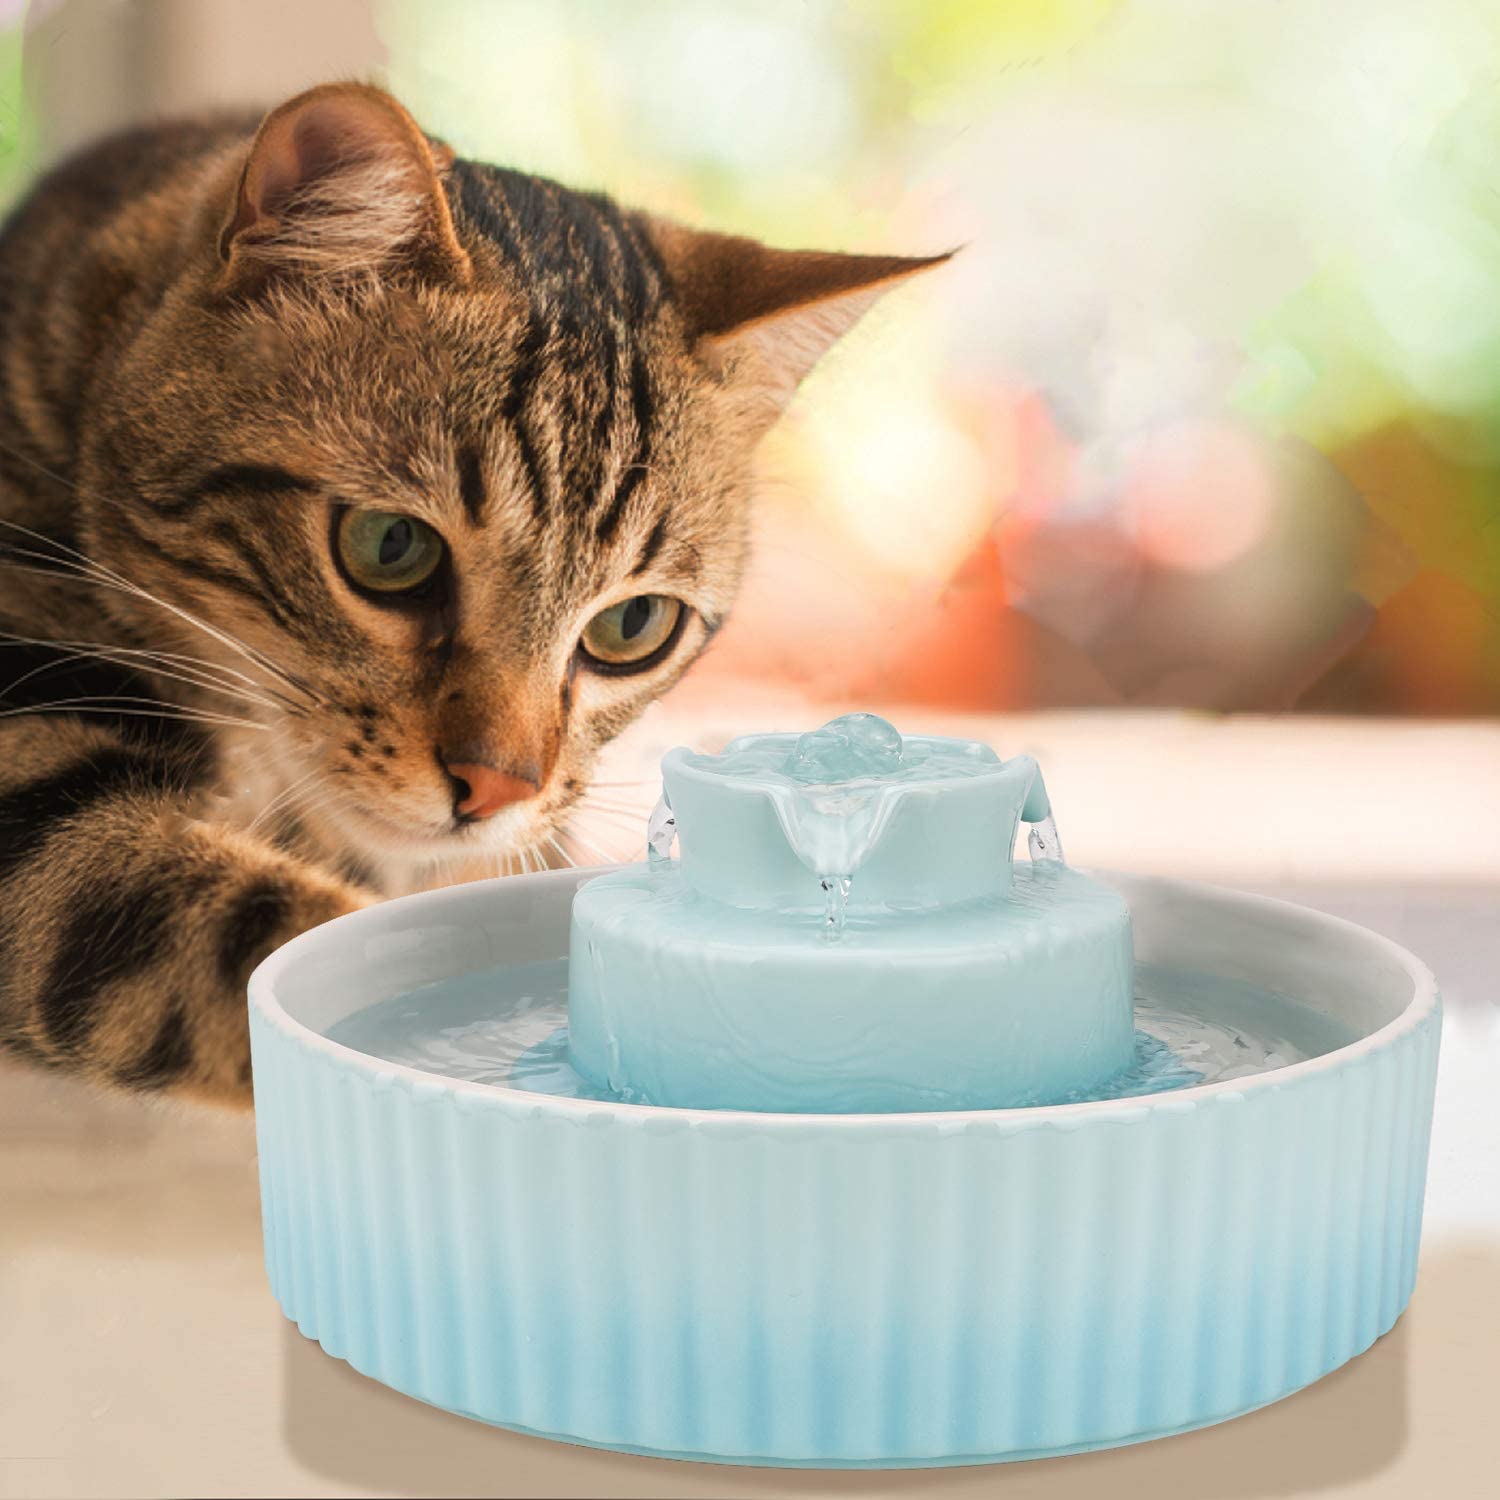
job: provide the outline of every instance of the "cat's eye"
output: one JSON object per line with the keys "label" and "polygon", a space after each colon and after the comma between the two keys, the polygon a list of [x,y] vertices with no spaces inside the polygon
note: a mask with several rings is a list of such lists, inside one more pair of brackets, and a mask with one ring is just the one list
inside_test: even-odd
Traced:
{"label": "cat's eye", "polygon": [[444,559],[445,545],[438,533],[425,522],[407,515],[351,507],[339,518],[336,536],[339,558],[351,581],[360,588],[380,594],[403,594],[419,588],[433,577]]}
{"label": "cat's eye", "polygon": [[581,648],[591,664],[606,671],[625,671],[645,666],[671,643],[684,616],[684,607],[677,599],[658,594],[642,594],[622,601],[600,612],[591,619],[583,632]]}

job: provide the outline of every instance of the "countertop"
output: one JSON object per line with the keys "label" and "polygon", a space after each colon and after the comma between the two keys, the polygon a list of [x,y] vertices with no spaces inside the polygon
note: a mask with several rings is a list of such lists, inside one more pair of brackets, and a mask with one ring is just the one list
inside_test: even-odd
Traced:
{"label": "countertop", "polygon": [[[1500,1388],[1500,842],[1487,843],[1500,776],[1487,785],[1490,802],[1466,827],[1442,818],[1428,820],[1440,853],[1423,869],[1421,827],[1402,825],[1410,839],[1356,875],[1351,869],[1298,857],[1272,871],[1261,856],[1279,829],[1257,826],[1237,880],[1233,828],[1246,826],[1233,771],[1255,735],[1224,735],[1218,747],[1234,751],[1196,783],[1175,867],[1182,873],[1298,900],[1389,934],[1433,966],[1447,1002],[1418,1288],[1408,1312],[1372,1350],[1301,1394],[1215,1428],[1117,1451],[979,1469],[818,1473],[798,1470],[750,1470],[616,1455],[505,1433],[421,1405],[372,1383],[324,1353],[286,1322],[268,1292],[261,1261],[253,1130],[247,1120],[94,1095],[66,1080],[0,1065],[0,1496],[1192,1496],[1197,1500],[1249,1500],[1249,1496],[1489,1497],[1497,1492],[1493,1404]],[[1093,728],[1050,718],[1016,734],[1044,757],[1055,804],[1093,784],[1105,753]],[[1296,806],[1362,803],[1360,771],[1350,766],[1347,743],[1303,781],[1290,805],[1265,816],[1274,826],[1306,828]],[[1141,859],[1106,862],[1157,869],[1173,855],[1137,816]],[[1492,733],[1453,748],[1472,756],[1476,795],[1486,766],[1500,774]],[[1406,759],[1373,732],[1352,764],[1391,768]],[[1112,818],[1105,854],[1129,844],[1130,814]],[[1202,836],[1202,821],[1220,813],[1230,832],[1215,841]],[[1162,744],[1149,725],[1138,726],[1144,745]],[[1202,746],[1184,754],[1185,768],[1201,765]],[[1110,741],[1112,765],[1130,736]]]}

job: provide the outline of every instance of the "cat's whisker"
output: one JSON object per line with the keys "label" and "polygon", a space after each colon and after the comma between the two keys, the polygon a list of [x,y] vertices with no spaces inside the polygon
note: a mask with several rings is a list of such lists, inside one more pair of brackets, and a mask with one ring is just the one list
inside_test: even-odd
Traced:
{"label": "cat's whisker", "polygon": [[265,731],[266,726],[250,720],[183,710],[172,704],[170,713],[157,709],[141,709],[119,706],[133,700],[104,698],[74,698],[48,703],[16,707],[0,710],[0,719],[36,713],[99,713],[111,716],[147,717],[179,722],[198,723],[215,727],[237,727]]}
{"label": "cat's whisker", "polygon": [[590,827],[585,835],[597,849],[607,854],[610,860],[634,859],[644,850],[646,843],[644,830],[631,831],[602,827]]}
{"label": "cat's whisker", "polygon": [[644,787],[639,795],[625,793],[608,790],[599,790],[591,787],[578,798],[579,804],[590,803],[623,807],[628,806],[647,806],[653,799],[651,793]]}
{"label": "cat's whisker", "polygon": [[641,857],[645,849],[645,840],[629,840],[617,835],[591,833],[587,835],[570,835],[580,847],[586,847],[590,857],[599,863],[625,862]]}
{"label": "cat's whisker", "polygon": [[[320,702],[319,695],[256,648],[229,633],[209,624],[191,612],[165,599],[74,548],[9,519],[0,518],[0,524],[71,557],[35,553],[27,549],[12,549],[57,567],[67,567],[71,574],[103,586],[111,587],[164,609],[228,647],[256,665],[260,666],[293,690],[301,692],[313,703]],[[65,483],[60,476],[48,475],[53,479]]]}
{"label": "cat's whisker", "polygon": [[[322,819],[334,825],[333,831],[337,831],[337,821],[341,814],[357,814],[361,811],[349,790],[333,780],[323,780],[314,790],[313,795],[304,798],[294,811],[306,821]],[[290,810],[284,806],[279,813],[283,816]],[[313,828],[314,837],[318,836],[317,829]],[[329,831],[325,826],[324,833]]]}
{"label": "cat's whisker", "polygon": [[606,866],[629,862],[628,856],[608,850],[604,850],[580,840],[574,840],[583,856],[578,862],[578,867]]}
{"label": "cat's whisker", "polygon": [[623,811],[595,807],[579,809],[579,817],[587,817],[606,826],[612,826],[623,831],[627,830],[645,837],[645,816],[628,814]]}
{"label": "cat's whisker", "polygon": [[577,806],[575,813],[581,815],[598,814],[603,817],[618,821],[634,822],[643,828],[649,816],[650,808],[644,804],[630,806],[595,803],[585,803]]}
{"label": "cat's whisker", "polygon": [[602,848],[611,851],[628,851],[623,854],[615,852],[612,857],[618,858],[622,857],[633,858],[646,846],[645,829],[593,825],[586,830],[586,835]]}
{"label": "cat's whisker", "polygon": [[[56,582],[82,582],[94,586],[107,587],[161,604],[217,638],[221,638],[221,633],[170,605],[137,588],[116,584],[109,580],[95,577],[81,569],[71,572],[58,572],[57,560],[50,560],[47,567],[29,567],[12,561],[15,555],[36,555],[11,547],[8,555],[0,555],[0,563],[19,571],[34,574]],[[251,683],[263,692],[274,696],[281,708],[292,714],[306,714],[307,706],[287,696],[271,685],[235,672],[237,676]],[[308,696],[310,705],[319,701],[269,662],[265,662],[266,670],[272,672],[294,690]],[[252,648],[243,649],[232,640],[225,643],[252,662],[257,661]],[[220,670],[231,671],[235,670],[221,664],[209,664]],[[0,517],[0,524],[10,524]]]}
{"label": "cat's whisker", "polygon": [[579,802],[571,811],[574,817],[598,815],[609,819],[620,820],[634,820],[640,822],[643,826],[650,810],[643,805],[629,807],[607,803],[599,800],[590,799]]}
{"label": "cat's whisker", "polygon": [[149,711],[162,717],[173,717],[184,721],[221,724],[267,732],[267,726],[258,721],[231,714],[221,710],[196,708],[137,694],[89,694],[54,700],[34,705],[19,705],[3,711],[8,715],[72,705],[91,706],[106,713],[127,711],[117,705],[129,705],[128,711],[138,713]]}
{"label": "cat's whisker", "polygon": [[[570,825],[564,835],[570,843],[576,844],[598,864],[616,864],[621,856],[601,847],[597,840],[591,837],[576,826]],[[640,844],[645,847],[645,832],[641,831]]]}
{"label": "cat's whisker", "polygon": [[578,863],[567,850],[556,834],[549,833],[545,838],[548,844],[563,862],[563,868],[576,868]]}
{"label": "cat's whisker", "polygon": [[108,646],[108,650],[124,657],[145,662],[154,672],[179,671],[190,673],[205,686],[228,692],[255,692],[267,706],[290,705],[302,710],[273,687],[238,670],[183,653],[161,652],[137,648]]}
{"label": "cat's whisker", "polygon": [[202,672],[204,676],[220,680],[231,678],[248,687],[264,690],[265,684],[232,667],[185,653],[160,651],[108,643],[82,641],[63,637],[33,637],[0,631],[0,643],[6,642],[46,647],[94,648],[151,661],[160,661]]}
{"label": "cat's whisker", "polygon": [[[109,647],[99,647],[92,643],[48,642],[31,642],[18,638],[0,641],[0,647],[9,644],[79,645],[82,649],[73,650],[37,666],[8,682],[0,692],[0,700],[33,678],[58,666],[81,660],[96,659],[120,665],[131,665],[133,656],[141,654]],[[156,674],[211,692],[219,693],[270,709],[277,707],[272,701],[261,696],[154,665],[149,669]]]}
{"label": "cat's whisker", "polygon": [[316,839],[316,830],[311,825],[317,818],[330,818],[338,811],[334,800],[326,795],[317,795],[315,788],[313,794],[293,803],[285,802],[270,814],[269,819],[259,814],[251,826],[257,836],[274,840],[298,827]]}
{"label": "cat's whisker", "polygon": [[623,806],[645,805],[652,800],[652,789],[646,784],[642,783],[638,792],[630,793],[592,786],[581,795],[580,802],[594,801],[604,804]]}
{"label": "cat's whisker", "polygon": [[320,795],[304,802],[299,810],[304,819],[317,818],[336,820],[339,815],[357,811],[350,799],[338,789],[326,786],[320,789]]}
{"label": "cat's whisker", "polygon": [[311,781],[319,775],[321,767],[314,767],[295,780],[268,801],[247,827],[247,833],[254,833],[260,824],[274,813],[277,817],[296,810],[295,799],[298,793]]}

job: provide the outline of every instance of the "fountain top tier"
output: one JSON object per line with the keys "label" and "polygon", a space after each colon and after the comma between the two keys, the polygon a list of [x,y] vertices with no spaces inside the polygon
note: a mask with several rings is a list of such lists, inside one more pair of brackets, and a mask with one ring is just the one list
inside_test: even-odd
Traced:
{"label": "fountain top tier", "polygon": [[674,749],[663,761],[664,794],[675,818],[684,882],[701,893],[736,906],[796,910],[818,905],[829,882],[850,881],[849,908],[918,910],[1004,894],[1011,888],[1014,838],[1019,821],[1042,822],[1051,813],[1039,770],[1028,755],[1002,760],[984,743],[943,737],[903,736],[882,718],[863,713],[844,716],[806,734],[757,734],[733,740],[719,756]]}

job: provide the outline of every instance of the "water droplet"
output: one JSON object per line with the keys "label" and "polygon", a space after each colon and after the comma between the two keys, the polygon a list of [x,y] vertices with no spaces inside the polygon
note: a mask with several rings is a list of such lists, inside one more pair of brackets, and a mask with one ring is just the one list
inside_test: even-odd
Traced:
{"label": "water droplet", "polygon": [[1053,816],[1049,814],[1044,820],[1031,826],[1028,837],[1028,850],[1032,861],[1051,861],[1065,864],[1065,858]]}
{"label": "water droplet", "polygon": [[650,865],[655,866],[670,859],[673,846],[676,839],[676,819],[664,795],[658,802],[649,817],[647,831],[647,857]]}
{"label": "water droplet", "polygon": [[844,930],[848,899],[852,883],[851,876],[829,876],[821,878],[820,884],[825,896],[825,913],[824,936],[831,941],[840,939]]}

